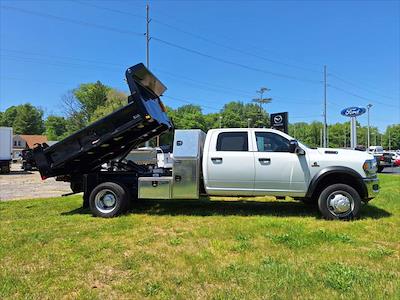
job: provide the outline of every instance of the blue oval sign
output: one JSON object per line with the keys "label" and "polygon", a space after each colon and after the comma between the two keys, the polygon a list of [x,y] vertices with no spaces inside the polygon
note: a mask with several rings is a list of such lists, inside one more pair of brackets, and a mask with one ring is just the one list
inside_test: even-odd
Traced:
{"label": "blue oval sign", "polygon": [[362,107],[348,107],[350,108],[346,108],[341,111],[341,115],[349,117],[354,117],[359,116],[365,113],[366,111],[366,109]]}

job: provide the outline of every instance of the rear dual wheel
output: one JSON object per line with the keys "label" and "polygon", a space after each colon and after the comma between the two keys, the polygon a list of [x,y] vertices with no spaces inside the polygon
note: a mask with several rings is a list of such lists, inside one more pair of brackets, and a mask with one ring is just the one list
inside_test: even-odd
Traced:
{"label": "rear dual wheel", "polygon": [[130,198],[128,190],[123,186],[117,183],[111,182],[104,182],[95,187],[91,193],[89,197],[89,205],[93,215],[98,217],[109,218],[114,217],[123,213],[128,209]]}

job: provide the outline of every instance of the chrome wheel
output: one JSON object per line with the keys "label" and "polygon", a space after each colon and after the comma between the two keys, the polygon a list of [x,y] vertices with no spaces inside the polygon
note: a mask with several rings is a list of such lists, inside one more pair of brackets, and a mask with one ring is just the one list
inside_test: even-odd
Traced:
{"label": "chrome wheel", "polygon": [[117,197],[114,192],[108,189],[105,189],[98,192],[95,197],[95,205],[98,210],[103,213],[109,213],[113,211],[116,207],[117,201]]}
{"label": "chrome wheel", "polygon": [[335,191],[330,194],[327,199],[329,211],[334,215],[338,217],[345,217],[347,216],[353,211],[354,207],[354,201],[352,196],[348,193],[344,191]]}

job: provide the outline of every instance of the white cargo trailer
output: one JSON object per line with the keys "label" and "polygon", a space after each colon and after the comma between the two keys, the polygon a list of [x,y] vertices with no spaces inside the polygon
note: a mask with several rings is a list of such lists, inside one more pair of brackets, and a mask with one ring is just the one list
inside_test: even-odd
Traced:
{"label": "white cargo trailer", "polygon": [[13,129],[9,127],[0,127],[0,172],[3,173],[9,173],[10,171],[10,166],[12,159],[12,151],[13,133]]}

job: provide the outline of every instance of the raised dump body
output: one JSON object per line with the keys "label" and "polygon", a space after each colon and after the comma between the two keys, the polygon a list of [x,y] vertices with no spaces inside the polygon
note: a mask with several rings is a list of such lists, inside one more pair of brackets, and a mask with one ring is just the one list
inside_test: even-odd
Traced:
{"label": "raised dump body", "polygon": [[49,147],[45,144],[39,145],[33,150],[33,156],[41,175],[43,179],[55,176],[73,176],[99,171],[102,164],[122,158],[133,148],[156,136],[172,129],[173,125],[166,113],[164,106],[159,98],[166,88],[143,64],[138,64],[126,70],[126,78],[131,94],[128,98],[128,104],[57,143]]}

